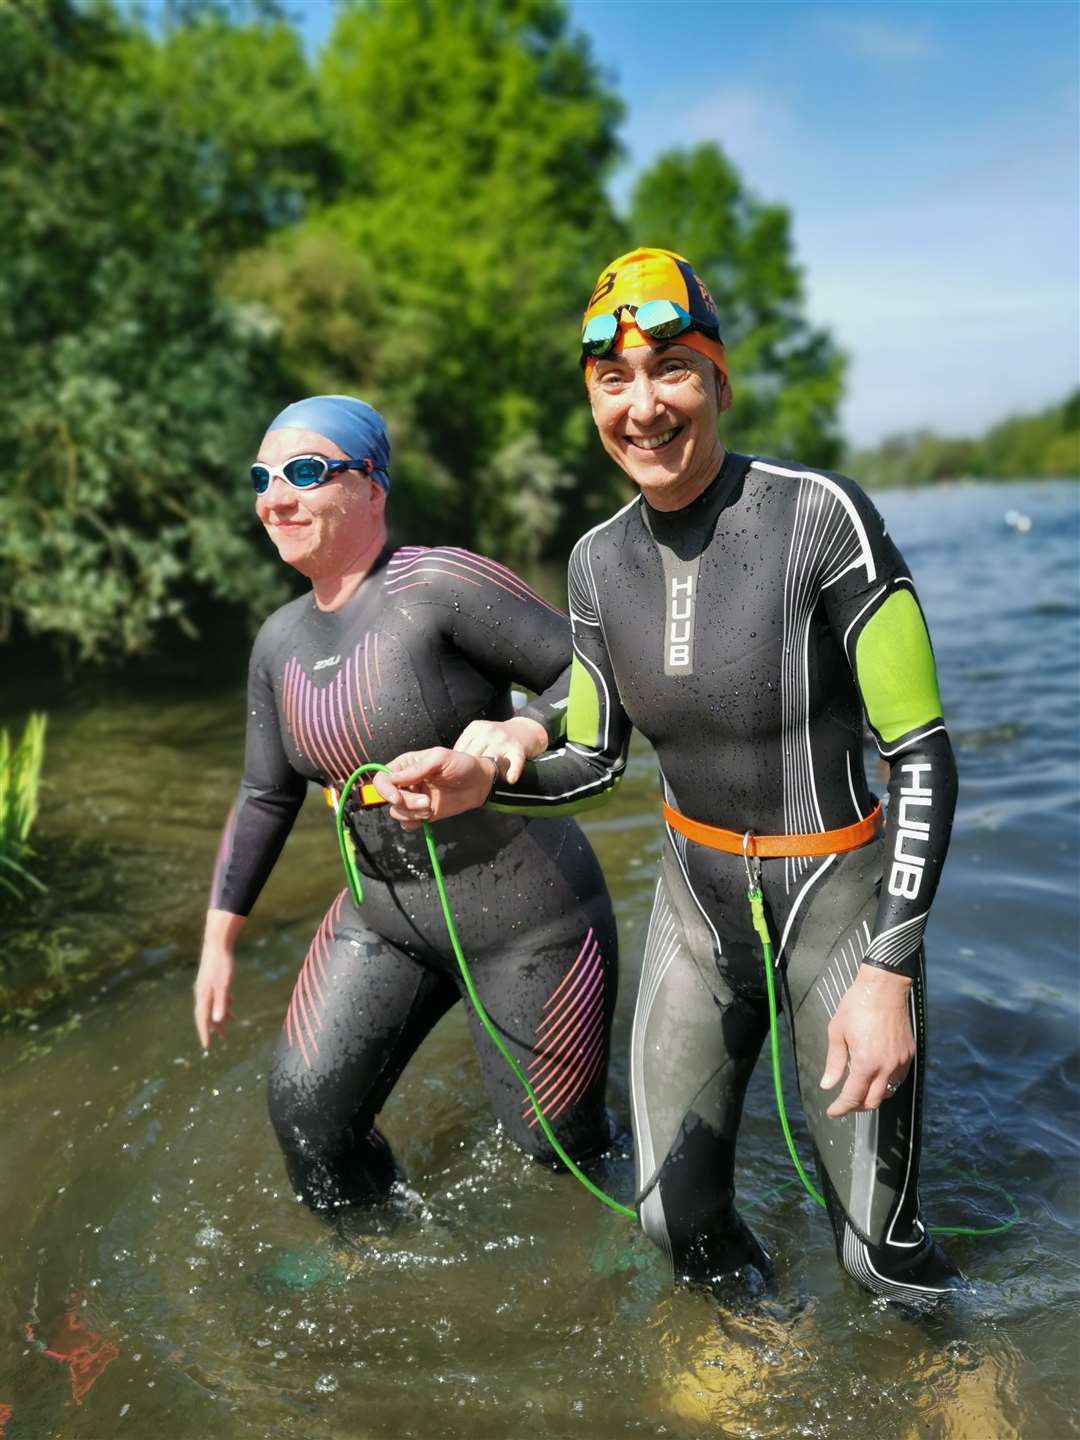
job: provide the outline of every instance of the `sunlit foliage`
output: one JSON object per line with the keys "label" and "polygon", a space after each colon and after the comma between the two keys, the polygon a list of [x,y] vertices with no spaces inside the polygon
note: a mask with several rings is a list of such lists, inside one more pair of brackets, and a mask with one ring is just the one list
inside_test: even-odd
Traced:
{"label": "sunlit foliage", "polygon": [[156,637],[223,603],[263,614],[289,584],[253,522],[244,469],[265,423],[286,400],[325,390],[359,393],[386,413],[394,440],[393,528],[403,539],[479,544],[514,562],[556,553],[622,499],[622,479],[597,448],[584,398],[576,344],[581,307],[600,266],[632,243],[671,244],[692,256],[715,291],[731,350],[737,400],[725,432],[733,444],[820,462],[833,458],[842,363],[828,338],[806,324],[786,210],[756,202],[716,146],[664,157],[639,181],[628,223],[608,195],[622,105],[558,0],[398,0],[342,6],[322,55],[312,60],[272,0],[175,0],[141,10],[103,0],[23,0],[0,8],[0,432],[6,455],[5,524],[0,530],[0,641],[18,627],[53,638],[76,659],[143,653]]}

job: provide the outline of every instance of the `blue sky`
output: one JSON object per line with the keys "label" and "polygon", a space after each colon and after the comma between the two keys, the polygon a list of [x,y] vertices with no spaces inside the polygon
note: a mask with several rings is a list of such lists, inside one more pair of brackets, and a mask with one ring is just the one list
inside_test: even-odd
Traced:
{"label": "blue sky", "polygon": [[[852,360],[843,415],[847,436],[858,445],[921,426],[952,434],[976,433],[1005,414],[1050,403],[1080,382],[1080,99],[1078,95],[1079,8],[1073,3],[819,3],[801,0],[571,0],[572,23],[590,37],[595,57],[628,106],[621,134],[628,158],[612,184],[615,198],[624,200],[637,173],[662,149],[710,140],[720,143],[758,196],[791,206],[797,255],[805,270],[809,312],[832,330]],[[331,0],[293,0],[309,46],[321,45],[333,21]]]}

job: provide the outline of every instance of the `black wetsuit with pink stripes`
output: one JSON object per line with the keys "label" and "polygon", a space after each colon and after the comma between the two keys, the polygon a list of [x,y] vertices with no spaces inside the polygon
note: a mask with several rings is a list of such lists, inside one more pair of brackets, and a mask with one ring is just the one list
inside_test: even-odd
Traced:
{"label": "black wetsuit with pink stripes", "polygon": [[[279,854],[311,783],[337,787],[361,762],[387,760],[408,749],[452,744],[469,721],[512,714],[511,685],[542,691],[568,666],[571,650],[568,620],[504,567],[462,549],[386,549],[357,591],[335,612],[321,611],[310,593],[281,608],[262,626],[250,661],[245,773],[219,848],[210,905],[226,912],[247,915]],[[295,1190],[315,1209],[362,1203],[385,1193],[396,1173],[393,1157],[374,1121],[411,1055],[463,992],[420,834],[404,834],[382,808],[350,807],[349,819],[365,893],[361,910],[342,891],[326,913],[301,969],[278,1042],[270,1082],[270,1112]],[[450,901],[480,1000],[531,1079],[561,1144],[577,1159],[604,1149],[609,1137],[604,1095],[618,967],[614,917],[599,866],[579,827],[569,819],[530,819],[482,810],[439,825],[436,837]],[[538,1159],[554,1159],[520,1087],[468,1007],[489,1101],[511,1138]],[[327,868],[338,863],[328,832]]]}

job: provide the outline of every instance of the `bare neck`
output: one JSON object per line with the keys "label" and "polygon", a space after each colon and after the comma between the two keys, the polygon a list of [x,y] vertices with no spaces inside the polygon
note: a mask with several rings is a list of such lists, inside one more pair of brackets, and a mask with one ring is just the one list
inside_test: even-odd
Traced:
{"label": "bare neck", "polygon": [[672,512],[683,509],[690,505],[708,488],[719,472],[724,462],[726,454],[724,446],[717,441],[716,449],[690,474],[673,485],[651,487],[645,484],[640,486],[645,499],[655,511]]}
{"label": "bare neck", "polygon": [[360,550],[347,558],[343,567],[337,567],[331,572],[312,577],[312,587],[316,605],[319,610],[331,612],[345,604],[357,590],[367,576],[386,543],[387,535],[386,527],[383,523]]}

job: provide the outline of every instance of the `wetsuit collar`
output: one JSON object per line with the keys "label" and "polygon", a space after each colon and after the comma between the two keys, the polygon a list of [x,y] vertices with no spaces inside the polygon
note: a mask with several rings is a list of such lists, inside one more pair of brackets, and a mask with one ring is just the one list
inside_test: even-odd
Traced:
{"label": "wetsuit collar", "polygon": [[751,462],[749,457],[728,450],[717,474],[704,491],[685,507],[674,511],[661,511],[652,507],[645,497],[641,496],[641,514],[648,529],[658,542],[680,553],[688,546],[697,554],[710,539],[717,517],[737,493]]}

